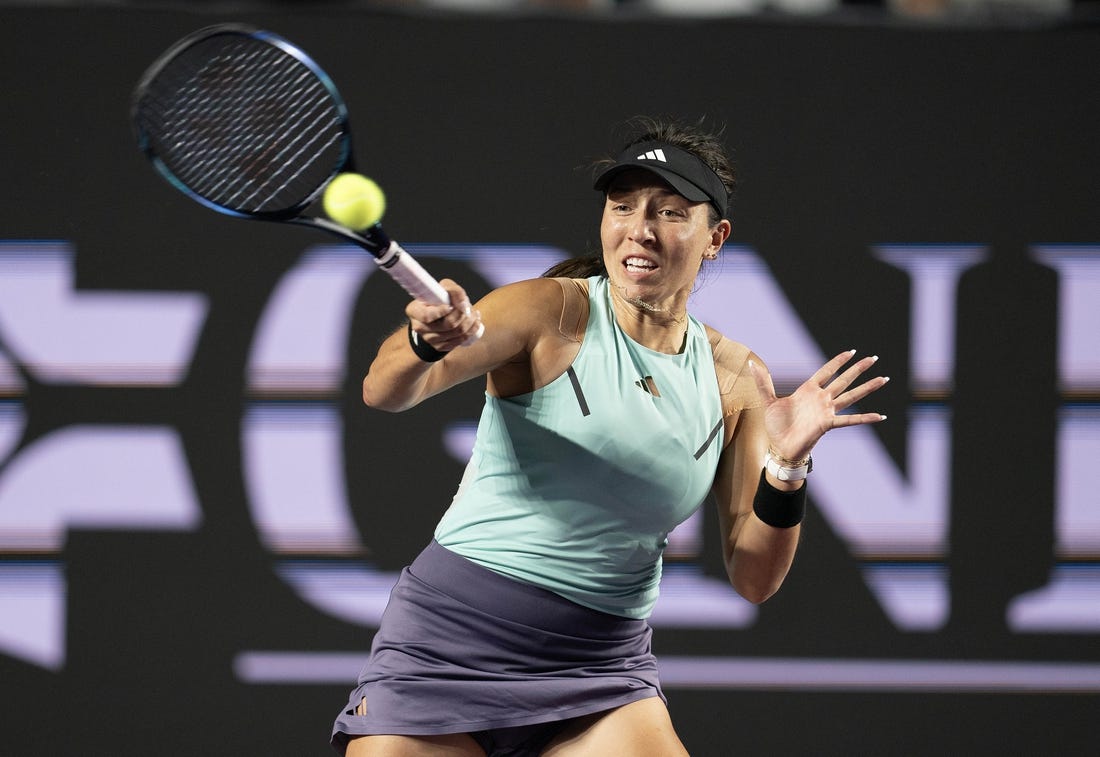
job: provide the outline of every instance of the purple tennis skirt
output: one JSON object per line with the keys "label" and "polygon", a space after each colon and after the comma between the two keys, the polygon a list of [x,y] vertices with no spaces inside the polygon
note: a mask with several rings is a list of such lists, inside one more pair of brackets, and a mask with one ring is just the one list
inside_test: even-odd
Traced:
{"label": "purple tennis skirt", "polygon": [[[651,652],[651,629],[646,621],[618,617],[580,606],[558,595],[493,572],[432,542],[402,573],[391,594],[367,662],[343,712],[335,721],[331,743],[342,754],[352,736],[378,734],[431,735],[484,732],[562,721],[662,695],[656,662]],[[366,715],[355,715],[356,708],[365,697]]]}

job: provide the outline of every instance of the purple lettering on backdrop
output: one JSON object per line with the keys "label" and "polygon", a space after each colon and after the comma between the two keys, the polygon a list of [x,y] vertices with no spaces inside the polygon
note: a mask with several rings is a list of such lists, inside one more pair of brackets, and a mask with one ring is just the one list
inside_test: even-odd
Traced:
{"label": "purple lettering on backdrop", "polygon": [[[75,292],[73,250],[65,243],[0,243],[0,379],[6,399],[0,406],[0,555],[33,549],[56,558],[30,566],[13,562],[0,566],[0,652],[57,671],[65,661],[65,577],[60,555],[68,527],[194,530],[202,516],[175,428],[104,424],[66,426],[18,448],[26,417],[23,374],[43,383],[117,387],[174,386],[185,376],[208,309],[204,297],[191,292]],[[241,437],[248,505],[260,539],[275,558],[280,576],[314,609],[366,626],[376,625],[395,575],[352,560],[335,567],[305,566],[282,558],[304,550],[336,556],[357,555],[372,535],[356,532],[344,491],[340,408],[328,400],[342,388],[349,318],[357,293],[374,268],[363,255],[340,246],[321,246],[310,249],[274,290],[256,330],[248,363],[249,404],[242,422]],[[980,246],[879,245],[870,253],[908,274],[911,284],[911,391],[922,398],[908,413],[905,476],[866,428],[827,436],[815,455],[829,463],[815,473],[815,500],[862,569],[867,586],[898,629],[930,632],[942,628],[950,601],[943,568],[950,475],[950,414],[958,279],[986,255]],[[1059,379],[1065,400],[1059,418],[1056,492],[1057,566],[1047,586],[1017,597],[1008,609],[1008,625],[1017,632],[1095,633],[1100,630],[1100,570],[1080,563],[1100,556],[1100,512],[1090,498],[1100,485],[1100,412],[1093,401],[1100,390],[1100,344],[1092,333],[1100,300],[1100,246],[1035,246],[1032,257],[1059,273]],[[766,354],[780,391],[791,389],[825,359],[763,261],[750,249],[736,246],[693,299],[697,317]],[[757,612],[720,582],[688,570],[669,572],[653,621],[655,626],[743,628],[753,623]],[[410,246],[413,254],[463,260],[494,286],[539,274],[562,255],[555,249],[526,246]],[[278,653],[243,652],[236,665],[240,679],[271,682],[300,662],[316,672],[327,668]],[[440,428],[447,449],[460,461],[469,453],[474,419]],[[670,550],[688,559],[699,550],[701,519],[693,518],[671,536]],[[692,658],[676,658],[678,685],[692,685]],[[268,403],[265,396],[302,396],[301,403]],[[730,663],[729,681],[749,674]],[[905,563],[919,556],[922,568]]]}

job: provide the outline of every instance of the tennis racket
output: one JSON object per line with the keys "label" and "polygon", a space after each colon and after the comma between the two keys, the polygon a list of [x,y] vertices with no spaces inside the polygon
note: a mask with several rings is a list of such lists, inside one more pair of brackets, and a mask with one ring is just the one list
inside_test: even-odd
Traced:
{"label": "tennis racket", "polygon": [[357,233],[326,218],[303,215],[338,174],[355,171],[347,107],[327,74],[303,51],[275,33],[240,24],[221,24],[200,29],[173,44],[144,72],[132,96],[131,115],[139,146],[158,171],[174,187],[205,206],[234,217],[291,223],[317,228],[360,246],[414,298],[449,305],[448,292],[377,224]]}

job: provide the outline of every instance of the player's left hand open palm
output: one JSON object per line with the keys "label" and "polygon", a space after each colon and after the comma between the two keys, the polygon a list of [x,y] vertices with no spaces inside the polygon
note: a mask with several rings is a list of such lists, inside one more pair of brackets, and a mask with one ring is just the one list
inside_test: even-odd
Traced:
{"label": "player's left hand open palm", "polygon": [[774,452],[790,460],[801,460],[807,457],[818,440],[830,430],[848,426],[880,422],[887,417],[878,413],[858,413],[842,414],[842,412],[885,385],[889,379],[879,376],[854,386],[855,381],[878,360],[877,356],[869,356],[861,359],[840,372],[844,365],[854,357],[856,351],[850,350],[839,354],[826,363],[791,394],[782,398],[777,397],[770,374],[755,362],[749,364],[765,405],[765,428]]}

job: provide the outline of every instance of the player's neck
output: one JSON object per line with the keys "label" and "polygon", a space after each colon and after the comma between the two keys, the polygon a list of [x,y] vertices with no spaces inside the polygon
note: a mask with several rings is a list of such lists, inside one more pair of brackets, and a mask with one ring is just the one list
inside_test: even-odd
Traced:
{"label": "player's neck", "polygon": [[683,351],[686,344],[687,330],[687,310],[674,305],[669,307],[658,306],[636,298],[628,298],[613,285],[612,308],[621,329],[636,342],[652,350],[668,354],[677,354]]}

